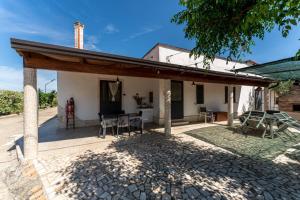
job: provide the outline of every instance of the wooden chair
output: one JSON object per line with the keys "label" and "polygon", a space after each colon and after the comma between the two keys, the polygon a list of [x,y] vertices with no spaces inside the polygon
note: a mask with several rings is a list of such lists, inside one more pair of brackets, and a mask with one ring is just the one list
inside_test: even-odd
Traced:
{"label": "wooden chair", "polygon": [[117,136],[118,138],[120,129],[128,128],[127,129],[130,136],[130,125],[129,114],[120,114],[119,116],[118,114],[117,123]]}
{"label": "wooden chair", "polygon": [[138,115],[137,116],[133,116],[132,119],[130,116],[130,130],[140,130],[141,135],[143,133],[143,129],[144,125],[143,124],[142,113],[143,115],[142,111],[139,111]]}
{"label": "wooden chair", "polygon": [[100,124],[100,128],[98,132],[98,136],[102,135],[104,139],[106,135],[106,130],[109,128],[113,129],[112,130],[113,136],[114,134],[114,128],[116,125],[116,118],[115,120],[112,116],[108,117],[105,117],[102,113],[98,113]]}
{"label": "wooden chair", "polygon": [[204,117],[205,123],[207,123],[207,119],[210,119],[213,124],[214,122],[215,117],[213,113],[214,112],[207,111],[206,107],[200,107],[199,110],[199,115],[200,117]]}

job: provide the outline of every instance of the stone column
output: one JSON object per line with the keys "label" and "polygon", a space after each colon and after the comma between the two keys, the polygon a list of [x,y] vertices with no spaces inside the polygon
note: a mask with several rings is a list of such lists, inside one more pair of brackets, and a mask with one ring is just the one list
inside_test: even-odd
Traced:
{"label": "stone column", "polygon": [[171,135],[171,81],[169,80],[165,80],[164,83],[164,91],[165,109],[165,120],[164,118],[165,134],[167,135]]}
{"label": "stone column", "polygon": [[268,87],[264,87],[264,111],[271,109],[270,108],[270,89],[269,91]]}
{"label": "stone column", "polygon": [[38,103],[37,84],[37,80],[36,69],[24,67],[24,115],[23,113],[24,121],[24,156],[26,160],[34,159],[37,157],[38,145]]}
{"label": "stone column", "polygon": [[228,126],[233,126],[234,110],[233,112],[234,100],[233,87],[234,86],[230,85],[228,87],[228,117],[227,115],[228,119],[228,123],[227,121]]}

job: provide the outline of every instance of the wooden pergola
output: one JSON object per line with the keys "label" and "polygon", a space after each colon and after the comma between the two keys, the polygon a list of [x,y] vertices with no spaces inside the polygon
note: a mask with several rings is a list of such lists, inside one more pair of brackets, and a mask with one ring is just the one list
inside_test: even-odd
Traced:
{"label": "wooden pergola", "polygon": [[23,57],[24,77],[24,151],[26,159],[33,159],[37,157],[38,134],[37,112],[38,106],[36,75],[36,69],[42,69],[60,71],[80,72],[98,74],[125,76],[140,77],[161,79],[165,79],[165,134],[171,134],[171,95],[170,80],[191,81],[200,82],[225,84],[229,85],[228,121],[228,125],[232,125],[233,121],[233,92],[232,85],[244,85],[265,87],[274,81],[265,78],[252,76],[240,75],[232,73],[220,72],[197,68],[190,67],[135,58],[109,54],[86,50],[47,44],[17,39],[11,39],[11,46]]}

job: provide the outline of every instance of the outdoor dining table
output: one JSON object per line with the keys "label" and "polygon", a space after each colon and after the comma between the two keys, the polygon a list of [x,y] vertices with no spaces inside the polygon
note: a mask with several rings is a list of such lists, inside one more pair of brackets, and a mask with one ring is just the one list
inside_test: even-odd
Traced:
{"label": "outdoor dining table", "polygon": [[[100,126],[101,124],[102,134],[104,138],[106,134],[106,128],[112,128],[112,129],[117,126],[118,122],[118,118],[119,114],[110,114],[108,115],[104,115],[104,118],[103,116]],[[140,121],[141,123],[141,131],[143,128],[142,116],[137,113],[127,113],[129,114],[124,114],[129,116],[129,124],[135,121]],[[122,115],[124,115],[123,113]]]}

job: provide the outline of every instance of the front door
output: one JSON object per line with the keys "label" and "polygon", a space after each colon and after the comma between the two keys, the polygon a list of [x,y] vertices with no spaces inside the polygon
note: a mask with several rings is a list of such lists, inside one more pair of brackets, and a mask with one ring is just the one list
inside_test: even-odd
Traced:
{"label": "front door", "polygon": [[115,81],[111,81],[101,80],[100,83],[100,113],[105,114],[120,114],[122,111],[122,84],[120,81],[118,85]]}
{"label": "front door", "polygon": [[255,93],[253,94],[255,94],[254,101],[255,104],[254,109],[260,111],[262,111],[262,89],[259,87],[255,89]]}
{"label": "front door", "polygon": [[171,84],[171,119],[182,119],[184,114],[183,113],[183,82],[181,81],[173,81],[172,79]]}

